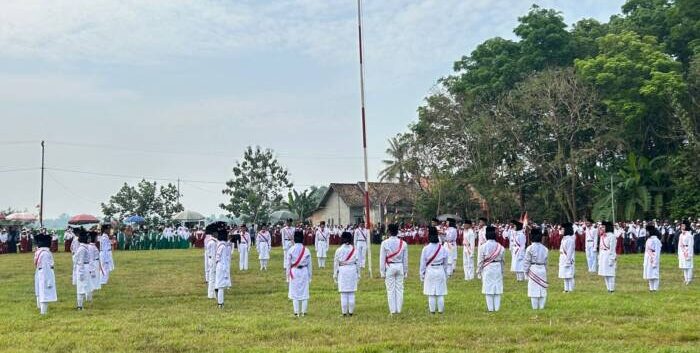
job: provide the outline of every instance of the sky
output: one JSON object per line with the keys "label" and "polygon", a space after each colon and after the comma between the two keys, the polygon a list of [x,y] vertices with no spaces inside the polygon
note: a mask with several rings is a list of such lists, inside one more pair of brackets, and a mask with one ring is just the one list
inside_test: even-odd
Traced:
{"label": "sky", "polygon": [[[336,182],[355,182],[363,179],[360,112],[356,0],[58,0],[2,0],[0,8],[0,209],[10,207],[35,211],[40,195],[41,140],[46,140],[45,218],[65,213],[100,213],[100,202],[104,202],[126,182],[132,184],[143,178],[175,183],[179,179],[184,207],[206,214],[224,213],[217,206],[226,199],[220,192],[235,163],[249,144],[273,149],[299,189]],[[513,38],[513,28],[533,3],[561,11],[569,24],[586,17],[605,21],[618,12],[624,0],[363,0],[368,146],[370,180],[376,180],[389,139],[416,119],[416,111],[439,78],[450,74],[453,62],[472,51],[482,41],[497,36]]]}

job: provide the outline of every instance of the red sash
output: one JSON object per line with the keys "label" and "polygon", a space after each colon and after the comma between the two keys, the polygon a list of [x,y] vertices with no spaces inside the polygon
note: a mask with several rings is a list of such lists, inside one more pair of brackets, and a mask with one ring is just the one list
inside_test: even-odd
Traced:
{"label": "red sash", "polygon": [[399,240],[399,247],[397,251],[393,253],[387,255],[385,259],[385,264],[388,264],[390,259],[391,259],[396,256],[402,251],[403,245],[403,241]]}
{"label": "red sash", "polygon": [[503,249],[502,247],[497,247],[495,251],[486,258],[483,262],[479,270],[480,271],[487,266],[494,262],[497,257],[502,253]]}
{"label": "red sash", "polygon": [[533,272],[532,271],[528,271],[528,277],[533,280],[536,284],[546,289],[547,287],[548,289],[548,282],[543,279],[537,275]]}
{"label": "red sash", "polygon": [[348,262],[352,257],[355,253],[355,247],[353,246],[351,246],[351,251],[348,255],[343,262]]}
{"label": "red sash", "polygon": [[431,264],[435,259],[441,250],[442,248],[441,244],[438,244],[438,247],[435,252],[427,262],[426,265],[426,267],[431,265]]}
{"label": "red sash", "polygon": [[38,250],[35,254],[34,260],[34,264],[38,269],[38,265],[40,262],[41,256],[42,256],[44,252],[47,252],[44,250]]}
{"label": "red sash", "polygon": [[289,275],[291,279],[294,279],[293,272],[292,270],[298,266],[302,260],[305,254],[306,250],[306,248],[302,246],[302,251],[301,251],[299,256],[294,263],[290,266],[289,271]]}

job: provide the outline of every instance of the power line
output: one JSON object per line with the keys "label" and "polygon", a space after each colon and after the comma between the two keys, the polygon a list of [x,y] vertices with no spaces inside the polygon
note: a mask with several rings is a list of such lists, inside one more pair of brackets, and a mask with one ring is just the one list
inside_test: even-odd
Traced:
{"label": "power line", "polygon": [[[98,144],[84,144],[59,141],[47,141],[53,145],[57,145],[78,148],[88,148],[114,150],[125,151],[139,153],[165,154],[170,155],[179,155],[210,156],[234,159],[240,157],[227,152],[219,151],[206,152],[200,151],[172,151],[145,149],[130,148],[121,146]],[[346,156],[334,154],[302,153],[297,155],[281,152],[274,152],[279,157],[293,159],[307,159],[311,158],[316,159],[362,159],[362,156]],[[374,159],[384,159],[385,157],[374,156],[367,158]]]}
{"label": "power line", "polygon": [[0,173],[19,172],[28,171],[39,170],[42,168],[36,167],[28,167],[24,168],[20,168],[10,169],[0,170]]}
{"label": "power line", "polygon": [[[145,179],[158,181],[177,182],[178,178],[169,178],[157,177],[141,175],[134,175],[120,174],[97,172],[79,170],[62,168],[54,167],[47,167],[46,169],[60,172],[82,174],[106,177],[119,178],[141,179]],[[187,179],[180,179],[181,182],[195,183],[208,184],[223,184],[226,182],[220,181],[194,180]]]}
{"label": "power line", "polygon": [[87,198],[80,194],[73,191],[64,184],[61,182],[50,173],[47,173],[48,178],[50,179],[59,186],[67,193],[72,196],[94,204],[95,203],[99,204],[101,202]]}

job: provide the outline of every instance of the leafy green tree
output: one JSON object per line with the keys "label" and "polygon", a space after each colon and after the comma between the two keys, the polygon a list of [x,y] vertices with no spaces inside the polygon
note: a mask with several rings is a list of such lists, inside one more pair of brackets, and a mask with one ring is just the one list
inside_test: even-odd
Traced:
{"label": "leafy green tree", "polygon": [[111,196],[107,203],[101,203],[102,213],[109,218],[115,218],[120,220],[132,215],[138,215],[144,217],[149,225],[153,225],[171,220],[174,213],[184,210],[183,205],[178,202],[177,187],[170,183],[158,186],[157,182],[152,182],[142,179],[136,186],[132,186],[125,183],[115,195]]}
{"label": "leafy green tree", "polygon": [[283,201],[281,205],[282,209],[286,209],[292,211],[298,215],[299,215],[302,220],[304,220],[311,216],[317,205],[316,199],[313,190],[308,189],[301,192],[294,190],[288,193],[287,200]]}
{"label": "leafy green tree", "polygon": [[550,9],[544,9],[533,5],[528,14],[519,18],[520,23],[513,32],[521,38],[519,45],[520,51],[519,63],[521,67],[520,71],[524,73],[541,70],[545,68],[569,65],[573,61],[572,34],[566,30],[567,26],[560,12]]}
{"label": "leafy green tree", "polygon": [[280,204],[283,198],[282,192],[286,189],[290,189],[293,185],[289,178],[289,172],[280,165],[270,149],[262,150],[258,145],[254,149],[248,145],[241,161],[237,161],[233,169],[233,178],[226,183],[226,188],[222,190],[222,193],[229,196],[228,202],[220,204],[221,208],[237,218],[242,218],[244,222],[251,222],[256,223],[268,221],[270,213],[274,206]]}

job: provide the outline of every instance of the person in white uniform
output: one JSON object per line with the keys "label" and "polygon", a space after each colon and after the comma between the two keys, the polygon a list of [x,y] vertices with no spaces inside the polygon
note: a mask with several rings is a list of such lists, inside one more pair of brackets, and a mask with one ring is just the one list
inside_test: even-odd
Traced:
{"label": "person in white uniform", "polygon": [[40,315],[46,315],[48,312],[48,303],[57,301],[57,294],[54,270],[54,261],[53,256],[50,250],[51,240],[51,236],[41,231],[35,238],[37,249],[34,255],[35,277],[35,293],[37,306],[40,311]]}
{"label": "person in white uniform", "polygon": [[327,252],[329,248],[329,242],[330,234],[329,230],[325,227],[325,221],[321,221],[318,229],[316,230],[314,243],[316,251],[317,260],[318,262],[319,268],[325,268],[325,264],[327,256]]}
{"label": "person in white uniform", "polygon": [[355,246],[358,252],[358,262],[361,269],[365,268],[366,259],[369,239],[369,232],[365,227],[365,223],[361,222],[354,232],[354,238]]}
{"label": "person in white uniform", "polygon": [[463,245],[463,261],[464,277],[466,281],[470,281],[474,279],[474,255],[476,244],[476,234],[472,227],[472,223],[469,219],[464,222]]}
{"label": "person in white uniform", "polygon": [[599,232],[597,228],[593,226],[590,220],[587,224],[587,229],[583,232],[585,232],[585,251],[587,260],[588,272],[591,273],[595,273],[597,270],[598,245],[599,241]]}
{"label": "person in white uniform", "polygon": [[283,265],[286,270],[289,266],[288,261],[289,256],[288,255],[288,250],[292,247],[294,239],[295,229],[292,225],[293,221],[292,219],[288,219],[284,227],[280,231],[282,243],[283,251]]}
{"label": "person in white uniform", "polygon": [[349,232],[343,232],[341,235],[341,245],[336,251],[334,257],[334,270],[333,278],[338,287],[341,303],[341,311],[343,316],[353,316],[355,305],[355,295],[360,274],[360,270],[357,264],[357,253],[356,248],[352,245],[353,241],[353,235]]}
{"label": "person in white uniform", "polygon": [[456,266],[457,258],[457,240],[458,232],[456,227],[456,223],[455,219],[448,218],[448,226],[445,231],[443,249],[444,247],[448,254],[448,277],[453,273]]}
{"label": "person in white uniform", "polygon": [[564,280],[564,293],[568,293],[573,291],[575,286],[575,239],[573,225],[572,223],[562,223],[563,232],[563,236],[560,244],[559,269],[558,277]]}
{"label": "person in white uniform", "polygon": [[207,297],[210,299],[216,299],[216,261],[215,263],[216,252],[218,245],[218,238],[219,228],[225,228],[225,224],[217,223],[209,225],[205,228],[206,237],[205,242],[205,279],[207,283]]}
{"label": "person in white uniform", "polygon": [[694,251],[694,238],[691,229],[691,223],[685,219],[681,225],[681,232],[678,239],[678,247],[677,254],[679,262],[679,268],[683,271],[684,277],[684,284],[689,285],[693,278],[693,269],[694,265],[693,261]]}
{"label": "person in white uniform", "polygon": [[484,230],[486,242],[479,246],[479,253],[477,263],[477,277],[482,280],[482,292],[485,296],[487,308],[488,312],[494,312],[500,309],[501,296],[503,292],[503,276],[504,266],[503,266],[505,250],[500,244],[496,242],[496,228],[492,226],[487,226]]}
{"label": "person in white uniform", "polygon": [[297,230],[293,235],[294,245],[289,248],[287,255],[287,261],[289,265],[287,272],[288,290],[288,298],[293,302],[293,309],[295,317],[302,317],[306,315],[308,309],[309,289],[312,276],[312,267],[311,254],[308,248],[303,245],[304,237],[303,231]]}
{"label": "person in white uniform", "polygon": [[247,227],[244,223],[240,228],[240,239],[238,244],[239,254],[239,271],[247,271],[249,268],[249,261],[248,256],[251,244],[251,239],[250,234],[247,229]]}
{"label": "person in white uniform", "polygon": [[87,296],[90,291],[90,268],[88,244],[88,234],[84,229],[80,228],[76,230],[76,234],[79,244],[74,255],[76,264],[74,269],[75,273],[77,301],[76,309],[80,311],[83,310],[84,301],[87,299]]}
{"label": "person in white uniform", "polygon": [[216,299],[217,297],[217,306],[220,310],[224,308],[224,291],[232,286],[231,273],[231,261],[232,245],[229,239],[228,232],[225,228],[221,227],[217,232],[217,237],[218,241],[216,247],[214,262],[215,272],[214,276]]}
{"label": "person in white uniform", "polygon": [[99,239],[100,248],[99,249],[99,257],[100,265],[102,269],[101,284],[107,284],[108,282],[110,273],[114,270],[114,265],[112,253],[112,245],[111,240],[109,236],[110,229],[110,225],[102,225],[102,233]]}
{"label": "person in white uniform", "polygon": [[270,258],[271,244],[272,241],[271,234],[269,233],[267,225],[263,225],[258,233],[256,237],[256,247],[258,254],[258,258],[260,262],[260,271],[267,270],[268,264]]}
{"label": "person in white uniform", "polygon": [[487,241],[485,237],[485,232],[487,224],[487,219],[482,217],[483,218],[479,218],[479,223],[478,225],[479,227],[477,231],[477,261],[480,256],[480,253],[481,245],[485,244]]}
{"label": "person in white uniform", "polygon": [[512,219],[511,224],[515,231],[511,231],[511,236],[509,244],[511,255],[511,263],[510,270],[516,274],[516,280],[520,282],[525,280],[525,271],[524,267],[526,243],[526,238],[523,229],[523,223]]}
{"label": "person in white uniform", "polygon": [[608,222],[603,222],[603,226],[605,227],[605,233],[600,238],[600,249],[598,253],[598,275],[603,277],[605,281],[606,287],[609,293],[614,293],[615,289],[616,269],[617,262],[616,247],[617,239],[614,233],[614,227],[612,223]]}
{"label": "person in white uniform", "polygon": [[450,270],[449,257],[450,255],[447,249],[440,243],[437,229],[431,226],[429,229],[429,243],[423,249],[421,254],[419,272],[421,282],[423,282],[423,294],[428,297],[428,306],[431,314],[438,312],[442,314],[444,311],[444,296],[447,295],[447,278]]}
{"label": "person in white uniform", "polygon": [[643,279],[648,281],[649,285],[649,291],[652,292],[658,291],[660,280],[660,259],[662,243],[658,238],[658,231],[654,225],[648,224],[646,227],[647,238],[645,244],[645,250],[643,264]]}
{"label": "person in white uniform", "polygon": [[544,309],[547,296],[548,281],[547,280],[547,272],[548,250],[541,242],[542,238],[542,231],[538,228],[533,228],[530,233],[531,245],[526,248],[525,253],[525,262],[524,266],[525,272],[528,278],[528,296],[531,300],[532,310],[540,310]]}
{"label": "person in white uniform", "polygon": [[389,311],[391,315],[401,313],[403,302],[404,280],[408,274],[408,253],[407,244],[397,236],[399,229],[398,224],[388,224],[388,232],[390,237],[381,243],[379,260],[380,272],[381,277],[385,279],[385,284],[387,292]]}
{"label": "person in white uniform", "polygon": [[97,231],[91,230],[89,233],[88,257],[90,264],[90,276],[89,281],[90,285],[90,289],[87,295],[88,302],[92,302],[93,298],[94,291],[101,289],[101,283],[102,269],[100,263],[99,255],[99,251],[96,245],[97,235]]}

